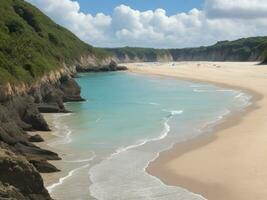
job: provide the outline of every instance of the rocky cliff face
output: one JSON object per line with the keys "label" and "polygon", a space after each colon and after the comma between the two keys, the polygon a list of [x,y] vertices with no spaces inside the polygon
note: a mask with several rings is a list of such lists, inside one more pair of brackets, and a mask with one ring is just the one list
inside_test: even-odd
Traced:
{"label": "rocky cliff face", "polygon": [[173,58],[171,54],[170,53],[166,53],[161,55],[156,55],[150,54],[152,55],[148,55],[136,56],[138,55],[132,56],[126,53],[122,53],[124,54],[116,54],[115,58],[113,59],[115,60],[119,63],[123,63],[140,62],[166,62],[173,61]]}
{"label": "rocky cliff face", "polygon": [[31,142],[40,142],[44,140],[38,135],[30,136],[26,131],[50,131],[49,127],[41,113],[48,113],[69,112],[65,109],[64,102],[77,101],[81,101],[85,100],[80,95],[81,90],[79,86],[73,78],[76,74],[76,70],[87,72],[126,70],[126,68],[117,66],[117,63],[110,58],[106,58],[100,62],[95,58],[89,57],[85,58],[81,58],[81,61],[70,67],[65,66],[62,68],[51,72],[41,78],[37,81],[31,84],[9,85],[11,84],[0,85],[0,177],[0,198],[28,200],[36,200],[51,199],[43,185],[44,184],[38,172],[45,173],[60,171],[48,162],[50,160],[59,160],[60,158],[57,154],[48,150],[41,149]]}
{"label": "rocky cliff face", "polygon": [[212,47],[204,48],[199,48],[179,49],[175,49],[169,50],[172,57],[174,61],[260,61],[260,58],[262,51],[258,50],[259,49],[254,49],[250,51],[247,51],[243,49],[223,48],[218,48]]}
{"label": "rocky cliff face", "polygon": [[41,149],[32,143],[44,141],[39,135],[29,136],[26,131],[48,131],[49,127],[41,113],[68,112],[64,106],[64,102],[73,101],[82,101],[80,94],[80,88],[73,78],[76,72],[76,67],[82,71],[111,71],[120,69],[112,59],[108,53],[83,42],[68,30],[55,23],[38,9],[23,0],[1,0],[0,6],[0,120],[0,199],[18,199],[25,200],[50,199],[49,195],[45,189],[41,178],[38,172],[54,172],[59,170],[47,162],[50,160],[57,160],[61,158],[55,153],[47,150]]}
{"label": "rocky cliff face", "polygon": [[262,52],[256,49],[251,52],[244,52],[234,51],[231,49],[216,49],[197,48],[193,49],[171,49],[160,55],[152,55],[154,54],[143,56],[131,56],[127,53],[121,53],[119,54],[115,53],[116,56],[115,56],[114,60],[118,60],[116,61],[120,63],[141,62],[160,62],[183,61],[260,61],[261,56],[260,58]]}
{"label": "rocky cliff face", "polygon": [[178,61],[261,61],[266,60],[267,37],[251,37],[249,38],[244,38],[233,41],[221,41],[211,46],[199,47],[195,48],[173,49],[164,49],[142,48],[133,48],[129,47],[119,48],[112,48],[104,49],[114,55],[118,62],[155,62]]}
{"label": "rocky cliff face", "polygon": [[82,101],[80,94],[80,88],[72,77],[75,72],[75,68],[65,68],[52,72],[35,83],[31,85],[26,85],[22,84],[18,86],[7,85],[1,86],[0,99],[0,188],[0,199],[5,198],[9,199],[34,200],[51,199],[43,184],[41,177],[38,172],[47,173],[59,171],[47,161],[51,160],[59,160],[60,158],[56,153],[42,149],[32,143],[42,141],[41,137],[37,135],[33,136],[28,135],[26,131],[48,131],[50,128],[40,112],[67,112],[64,106],[64,102],[71,101]]}
{"label": "rocky cliff face", "polygon": [[1,178],[0,185],[0,199],[33,200],[49,200],[51,199],[47,191],[44,187],[42,179],[40,175],[34,166],[29,163],[23,156],[17,155],[13,153],[13,150],[9,149],[7,145],[1,142],[0,144],[2,149],[0,152],[0,174]]}
{"label": "rocky cliff face", "polygon": [[120,62],[122,62],[115,56],[111,56],[101,59],[97,59],[96,57],[92,56],[88,56],[84,57],[81,57],[81,61],[78,63],[76,68],[78,72],[97,72],[116,71],[122,71],[127,70],[127,68],[123,66],[118,66],[117,63]]}

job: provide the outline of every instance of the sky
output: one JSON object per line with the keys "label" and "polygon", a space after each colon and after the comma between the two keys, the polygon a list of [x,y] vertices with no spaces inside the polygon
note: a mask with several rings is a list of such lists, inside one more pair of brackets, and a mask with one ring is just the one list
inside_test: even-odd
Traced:
{"label": "sky", "polygon": [[165,9],[168,15],[173,15],[179,12],[186,12],[192,9],[193,8],[198,8],[198,9],[202,8],[203,4],[203,0],[79,0],[77,1],[80,5],[81,11],[86,13],[90,13],[94,15],[100,12],[111,15],[113,11],[114,8],[122,4],[127,5],[134,9],[137,9],[141,11],[152,10],[159,8]]}
{"label": "sky", "polygon": [[165,48],[178,48],[202,46],[210,45],[222,40],[232,40],[244,37],[259,36],[267,35],[267,0],[25,0],[36,6],[57,23],[69,29],[81,39],[86,42],[95,46],[102,47],[120,47],[125,46],[142,47]]}

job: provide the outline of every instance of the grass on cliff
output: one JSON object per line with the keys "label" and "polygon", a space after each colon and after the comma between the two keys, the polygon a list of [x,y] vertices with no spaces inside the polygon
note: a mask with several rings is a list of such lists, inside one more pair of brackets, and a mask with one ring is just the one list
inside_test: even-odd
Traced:
{"label": "grass on cliff", "polygon": [[111,52],[121,59],[125,59],[127,55],[131,59],[139,58],[141,61],[144,57],[148,61],[155,61],[156,59],[165,55],[171,55],[175,59],[183,56],[188,58],[196,56],[211,57],[213,53],[224,54],[226,60],[230,58],[239,58],[236,60],[242,61],[257,60],[262,61],[267,63],[267,37],[251,37],[249,38],[244,38],[233,41],[224,41],[218,42],[214,45],[210,46],[206,46],[194,48],[172,49],[164,49],[142,48],[133,48],[129,47],[119,48],[115,48],[105,49],[110,52]]}
{"label": "grass on cliff", "polygon": [[36,8],[22,0],[1,0],[0,3],[0,84],[7,82],[15,83],[22,82],[30,83],[46,73],[52,70],[62,67],[63,62],[70,65],[78,61],[82,55],[87,55],[91,54],[100,59],[108,55],[106,52],[100,49],[97,49],[79,40],[76,36],[66,29],[56,24],[49,18]]}
{"label": "grass on cliff", "polygon": [[105,50],[115,55],[120,59],[125,59],[126,54],[130,60],[133,60],[137,58],[137,59],[149,61],[153,61],[157,60],[157,58],[165,56],[163,55],[168,55],[168,50],[162,49],[147,48],[129,47],[125,47],[121,48],[106,48]]}

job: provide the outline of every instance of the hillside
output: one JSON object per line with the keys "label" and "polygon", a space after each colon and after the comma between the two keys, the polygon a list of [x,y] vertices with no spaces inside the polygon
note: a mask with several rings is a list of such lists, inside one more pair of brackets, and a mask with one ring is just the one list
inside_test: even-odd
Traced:
{"label": "hillside", "polygon": [[[108,71],[110,66],[116,70],[116,64],[111,63],[111,58],[109,54],[101,49],[95,48],[81,41],[73,34],[69,31],[55,23],[36,8],[22,0],[1,0],[0,5],[0,120],[0,199],[41,200],[47,200],[51,199],[47,191],[44,186],[40,173],[51,173],[59,170],[48,162],[50,160],[58,160],[61,158],[56,153],[40,148],[33,143],[44,141],[40,136],[34,133],[36,131],[50,131],[49,126],[40,112],[52,113],[59,112],[69,112],[65,109],[64,102],[73,101],[84,101],[80,95],[80,88],[73,78],[76,72],[76,67],[87,69],[93,67],[98,68],[105,67]],[[32,135],[27,131],[33,131]]]}
{"label": "hillside", "polygon": [[249,38],[245,38],[233,41],[223,41],[219,42],[214,45],[210,46],[193,48],[175,49],[162,49],[140,48],[133,48],[129,47],[121,48],[112,48],[104,49],[110,52],[117,57],[120,62],[125,62],[144,61],[148,62],[155,61],[265,61],[267,53],[265,50],[267,49],[267,37],[253,37]]}
{"label": "hillside", "polygon": [[[229,60],[239,61],[260,60],[267,60],[264,56],[267,43],[267,37],[257,37],[237,40],[231,42],[227,41],[221,42],[209,47],[205,47],[181,49],[163,49],[141,48],[114,48],[110,49],[96,48],[80,40],[71,32],[55,23],[36,8],[23,0],[1,0],[0,5],[0,131],[0,199],[41,200],[47,200],[51,199],[43,184],[40,173],[51,173],[59,170],[47,161],[60,159],[59,155],[53,152],[39,148],[35,143],[44,140],[33,131],[47,131],[51,130],[41,113],[69,112],[65,109],[64,102],[75,101],[84,101],[80,94],[80,88],[73,78],[77,71],[104,71],[125,70],[125,68],[117,66],[116,62],[136,62],[140,61],[151,62],[155,61],[216,60],[224,61]],[[34,132],[29,135],[29,131]]]}
{"label": "hillside", "polygon": [[107,53],[99,49],[97,49],[79,40],[76,36],[66,29],[56,24],[36,8],[22,0],[5,0],[0,2],[0,11],[1,15],[0,26],[0,83],[10,82],[14,83],[22,81],[25,82],[30,83],[42,76],[46,73],[59,68],[63,67],[63,63],[69,66],[75,63],[79,63],[82,55],[86,56],[91,55],[100,60],[108,55]]}

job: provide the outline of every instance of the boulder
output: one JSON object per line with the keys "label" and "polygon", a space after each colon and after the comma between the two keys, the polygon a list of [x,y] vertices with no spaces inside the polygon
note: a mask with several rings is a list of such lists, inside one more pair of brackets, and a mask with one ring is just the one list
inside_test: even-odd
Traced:
{"label": "boulder", "polygon": [[44,113],[56,113],[61,112],[61,110],[58,105],[59,104],[53,103],[50,104],[44,103],[37,105],[39,112]]}
{"label": "boulder", "polygon": [[84,99],[80,96],[81,90],[80,86],[77,83],[73,78],[65,76],[64,76],[60,79],[61,85],[60,83],[60,88],[64,95],[63,96],[63,100],[64,102],[77,101],[84,101]]}
{"label": "boulder", "polygon": [[1,181],[0,184],[0,199],[3,200],[28,200],[28,198],[27,198],[15,187],[6,183],[7,184],[3,184]]}
{"label": "boulder", "polygon": [[45,140],[39,135],[37,134],[29,137],[29,142],[42,142]]}
{"label": "boulder", "polygon": [[32,160],[32,158],[37,158],[49,160],[60,160],[59,155],[51,151],[43,149],[40,148],[34,145],[30,146],[24,145],[26,144],[18,143],[13,147],[17,150],[17,151],[24,155],[25,155],[28,160]]}
{"label": "boulder", "polygon": [[24,158],[20,156],[15,155],[14,153],[10,151],[5,149],[1,149],[0,152],[0,195],[5,197],[6,195],[8,199],[19,199],[24,200],[24,196],[28,200],[52,200],[44,186],[43,181],[40,175],[36,169]]}
{"label": "boulder", "polygon": [[30,160],[29,162],[33,164],[37,170],[41,173],[50,173],[59,172],[60,170],[56,168],[56,167],[49,163],[45,160],[40,160],[36,159],[38,160]]}

